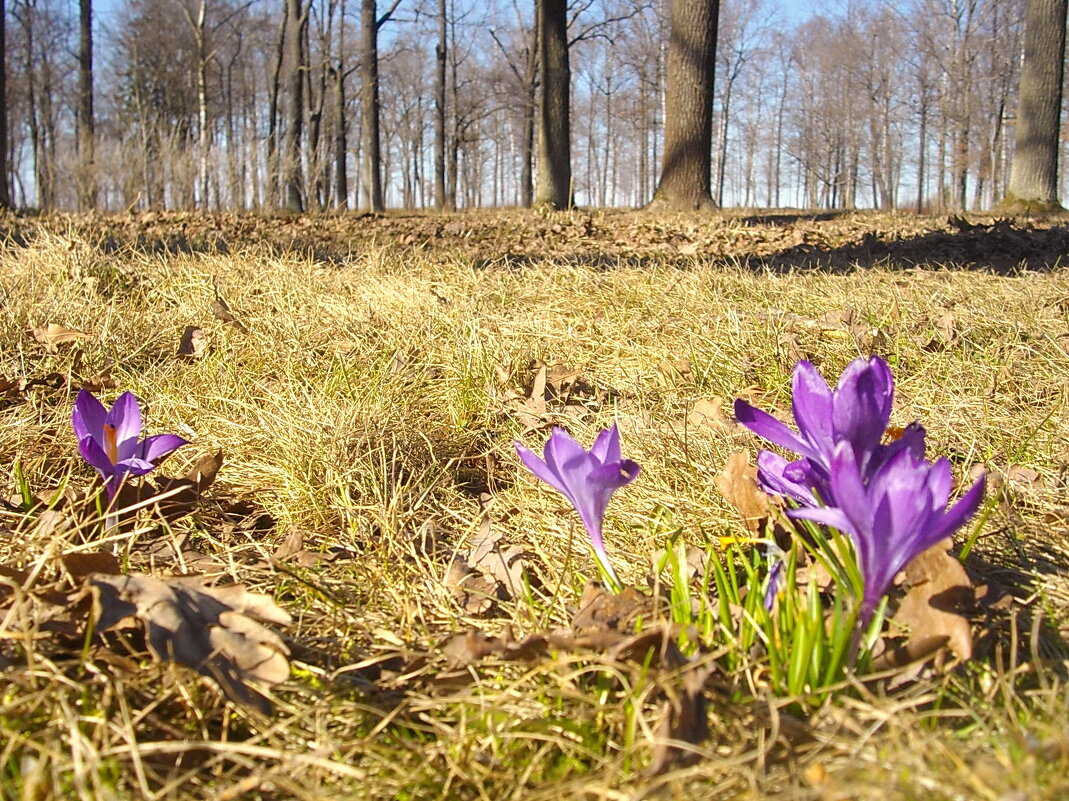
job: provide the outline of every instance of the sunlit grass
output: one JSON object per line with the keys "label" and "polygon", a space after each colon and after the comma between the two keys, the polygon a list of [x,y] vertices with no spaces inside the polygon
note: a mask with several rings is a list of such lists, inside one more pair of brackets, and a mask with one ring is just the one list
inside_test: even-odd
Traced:
{"label": "sunlit grass", "polygon": [[[1066,659],[1052,634],[1069,616],[1064,470],[1069,458],[1069,278],[1061,272],[1006,278],[981,273],[869,270],[846,275],[753,273],[724,259],[664,254],[637,267],[587,268],[572,254],[536,259],[523,268],[474,267],[462,241],[419,248],[383,242],[337,263],[236,242],[230,255],[104,252],[85,240],[52,234],[0,255],[0,378],[63,378],[0,399],[1,494],[47,496],[64,482],[88,488],[94,473],[77,456],[69,415],[79,381],[106,372],[118,385],[103,398],[131,389],[144,403],[146,433],[175,432],[194,440],[164,466],[177,475],[203,455],[222,449],[225,465],[199,511],[170,532],[230,575],[274,595],[292,615],[293,680],[273,692],[278,714],[267,722],[225,704],[211,685],[172,665],[112,665],[76,642],[57,650],[43,634],[8,621],[0,641],[0,786],[4,797],[33,797],[27,787],[52,786],[55,797],[252,798],[603,798],[663,790],[670,797],[779,798],[991,798],[1058,799],[1068,791]],[[520,470],[511,441],[540,446],[547,432],[526,433],[507,394],[523,388],[534,360],[579,369],[600,398],[556,418],[582,443],[617,421],[626,455],[643,465],[641,476],[614,496],[605,525],[607,549],[623,581],[643,587],[668,533],[649,522],[665,509],[682,544],[741,534],[741,522],[712,484],[730,452],[759,445],[746,433],[687,421],[694,400],[758,392],[764,408],[788,408],[793,363],[804,354],[829,375],[872,351],[890,361],[898,389],[893,425],[923,419],[932,454],[950,456],[959,482],[975,467],[1034,470],[1035,482],[1006,479],[975,547],[984,575],[1029,599],[1021,625],[1007,612],[995,621],[995,645],[963,672],[898,689],[864,685],[801,716],[790,698],[739,700],[744,677],[725,672],[710,704],[711,739],[697,747],[702,759],[658,777],[645,776],[665,699],[641,673],[594,655],[561,654],[535,666],[488,662],[464,678],[434,681],[446,664],[411,662],[453,632],[513,624],[518,636],[567,624],[595,567],[574,512]],[[493,494],[492,528],[533,553],[543,583],[489,620],[473,619],[457,607],[443,581],[450,553],[479,533],[482,491]],[[32,537],[33,521],[6,510],[0,518],[0,565],[46,572],[79,533]],[[28,332],[49,322],[84,331],[89,337],[50,355]],[[211,350],[200,360],[175,355],[185,326],[203,327]],[[212,316],[216,287],[247,332]],[[320,560],[273,556],[289,537]],[[273,523],[246,529],[231,511],[237,505]],[[941,340],[936,323],[950,311],[954,336]],[[846,327],[827,317],[849,309],[856,323]]]}

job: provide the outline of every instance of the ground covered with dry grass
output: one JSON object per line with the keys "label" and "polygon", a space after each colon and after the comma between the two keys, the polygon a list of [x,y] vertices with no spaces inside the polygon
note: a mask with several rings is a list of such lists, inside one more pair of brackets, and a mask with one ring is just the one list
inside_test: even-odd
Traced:
{"label": "ground covered with dry grass", "polygon": [[[0,566],[0,787],[5,798],[489,798],[1056,799],[1069,795],[1069,698],[1065,639],[1069,634],[1069,280],[1059,262],[1069,250],[1065,224],[850,215],[827,220],[779,215],[693,218],[576,212],[304,219],[178,216],[6,218],[0,272]],[[895,425],[923,420],[932,453],[949,456],[959,483],[986,470],[990,487],[977,542],[965,564],[979,597],[971,614],[974,658],[851,683],[823,704],[771,695],[757,661],[726,671],[713,643],[684,663],[643,650],[615,618],[659,615],[651,559],[672,538],[699,547],[746,533],[740,516],[715,487],[730,454],[761,445],[729,417],[733,397],[786,412],[793,364],[807,357],[833,378],[852,358],[873,354],[886,358],[896,377]],[[275,627],[289,652],[290,678],[263,691],[272,709],[227,701],[216,682],[148,654],[138,628],[91,632],[86,574],[100,569],[108,553],[119,571],[159,577],[197,573],[206,586],[238,582],[272,597],[293,623]],[[620,577],[643,595],[622,613],[589,611],[581,632],[585,582],[597,575],[575,513],[521,469],[512,440],[540,450],[551,425],[562,424],[583,444],[615,420],[642,475],[613,498],[605,535]],[[188,482],[170,510],[149,505],[110,528],[93,514],[93,471],[80,459],[69,420],[75,393],[85,386],[108,401],[127,389],[141,399],[148,433],[175,432],[191,440],[160,471]]]}

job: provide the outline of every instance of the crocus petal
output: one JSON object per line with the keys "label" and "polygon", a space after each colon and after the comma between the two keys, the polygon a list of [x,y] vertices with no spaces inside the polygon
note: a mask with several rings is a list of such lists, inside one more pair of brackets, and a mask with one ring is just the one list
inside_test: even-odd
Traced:
{"label": "crocus petal", "polygon": [[800,360],[795,368],[792,377],[792,411],[802,437],[810,443],[820,453],[829,454],[834,444],[832,421],[833,395],[822,375],[808,360]]}
{"label": "crocus petal", "polygon": [[171,434],[159,434],[147,438],[140,444],[138,457],[147,462],[157,465],[177,449],[187,444],[187,440],[179,436]]}
{"label": "crocus petal", "polygon": [[785,578],[785,563],[783,558],[777,558],[768,575],[768,582],[763,601],[763,605],[766,610],[772,612],[774,605],[777,596]]}
{"label": "crocus petal", "polygon": [[832,416],[836,441],[845,440],[851,442],[860,463],[864,466],[868,456],[878,447],[889,421],[893,396],[893,383],[885,363],[874,356],[871,360],[856,359],[849,364],[840,377],[835,393]]}
{"label": "crocus petal", "polygon": [[807,508],[789,509],[785,514],[794,519],[804,519],[828,526],[844,533],[855,534],[852,521],[845,515],[841,509],[833,507],[817,507],[815,508]]}
{"label": "crocus petal", "polygon": [[776,418],[740,399],[736,399],[734,406],[734,413],[737,421],[759,436],[775,444],[818,461],[824,461],[823,457],[807,442],[802,439],[787,426]]}
{"label": "crocus petal", "polygon": [[105,479],[114,473],[114,465],[109,456],[95,439],[89,436],[79,440],[78,446],[81,457]]}
{"label": "crocus petal", "polygon": [[[757,456],[758,479],[761,488],[766,492],[791,498],[805,506],[817,506],[817,500],[811,490],[810,485],[796,480],[797,470],[792,476],[790,468],[800,462],[788,463],[783,457],[771,451],[761,450]],[[804,464],[808,466],[808,460],[801,460]],[[811,474],[810,470],[805,474]]]}
{"label": "crocus petal", "polygon": [[983,500],[986,487],[986,476],[982,476],[958,502],[943,515],[938,525],[934,527],[929,539],[931,540],[930,546],[950,535],[968,521],[976,512]]}
{"label": "crocus petal", "polygon": [[514,446],[522,462],[535,476],[566,496],[568,496],[568,491],[558,477],[540,457],[516,440]]}
{"label": "crocus petal", "polygon": [[544,449],[545,464],[551,473],[555,475],[557,483],[552,485],[557,488],[576,505],[576,491],[582,489],[585,477],[589,473],[592,463],[591,457],[582,446],[562,429],[553,429]]}
{"label": "crocus petal", "polygon": [[156,465],[152,462],[147,461],[136,457],[135,456],[115,464],[115,474],[120,476],[126,474],[137,476],[145,475],[155,469]]}
{"label": "crocus petal", "polygon": [[639,465],[631,460],[622,460],[617,462],[602,465],[592,470],[589,475],[589,481],[607,487],[613,491],[627,485],[636,478],[640,471]]}
{"label": "crocus petal", "polygon": [[852,523],[851,529],[859,533],[871,531],[872,507],[860,471],[854,451],[849,443],[843,442],[836,447],[832,458],[830,483],[836,502],[843,513]]}
{"label": "crocus petal", "polygon": [[142,427],[142,421],[140,409],[136,398],[132,392],[125,392],[118,397],[108,413],[105,426],[112,426],[114,430],[115,452],[115,462],[123,461],[135,454]]}
{"label": "crocus petal", "polygon": [[90,437],[99,440],[103,437],[103,432],[107,411],[100,401],[87,390],[81,388],[74,404],[72,415],[72,423],[78,442]]}
{"label": "crocus petal", "polygon": [[602,430],[598,435],[590,450],[590,454],[603,464],[620,462],[622,458],[618,426],[614,423],[610,428]]}
{"label": "crocus petal", "polygon": [[932,464],[928,472],[926,483],[932,495],[932,505],[934,510],[941,512],[945,509],[949,499],[953,484],[950,462],[945,457],[939,459]]}

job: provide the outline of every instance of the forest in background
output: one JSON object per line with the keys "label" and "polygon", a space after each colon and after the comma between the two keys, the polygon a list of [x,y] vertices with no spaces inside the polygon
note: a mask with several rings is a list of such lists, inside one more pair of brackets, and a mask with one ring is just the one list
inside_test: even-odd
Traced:
{"label": "forest in background", "polygon": [[[302,209],[367,208],[368,203],[365,43],[367,5],[371,5],[377,42],[384,205],[403,209],[530,205],[537,137],[539,84],[533,3],[462,0],[406,0],[385,6],[342,0],[128,0],[96,19],[92,161],[79,157],[79,7],[68,0],[6,0],[8,145],[12,203],[21,207],[73,209],[269,209],[287,206],[285,180],[298,184]],[[919,0],[893,5],[860,0],[839,14],[815,13],[798,23],[788,22],[769,2],[721,2],[717,41],[711,195],[720,206],[958,210],[991,208],[1005,195],[1013,147],[1018,80],[1024,40],[1025,0]],[[571,162],[575,202],[595,206],[640,206],[652,200],[663,156],[668,4],[662,0],[580,0],[568,8],[568,48],[571,65]],[[443,137],[443,182],[436,187],[435,137]],[[436,91],[437,72],[444,66],[444,108]]]}

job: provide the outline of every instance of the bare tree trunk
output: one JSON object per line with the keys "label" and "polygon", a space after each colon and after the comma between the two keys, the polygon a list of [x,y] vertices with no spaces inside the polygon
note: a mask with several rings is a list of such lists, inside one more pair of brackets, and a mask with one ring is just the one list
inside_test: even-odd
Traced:
{"label": "bare tree trunk", "polygon": [[1016,137],[1016,150],[1012,164],[1006,203],[1058,209],[1058,154],[1066,30],[1067,0],[1028,0],[1026,11],[1025,49],[1020,80],[1020,96]]}
{"label": "bare tree trunk", "polygon": [[304,91],[305,84],[302,33],[306,18],[302,0],[286,0],[286,13],[289,35],[286,40],[287,86],[290,113],[285,135],[285,144],[283,156],[283,170],[285,193],[285,209],[295,213],[302,213],[305,209],[303,194],[302,145],[305,104]]}
{"label": "bare tree trunk", "polygon": [[730,102],[734,80],[728,80],[724,90],[721,113],[719,137],[719,151],[717,167],[717,184],[715,201],[717,206],[722,207],[724,202],[724,191],[727,157],[729,124],[730,118]]}
{"label": "bare tree trunk", "polygon": [[339,58],[338,64],[334,71],[334,148],[335,170],[335,207],[341,209],[347,208],[348,199],[347,162],[347,145],[344,82],[345,76],[343,59]]}
{"label": "bare tree trunk", "polygon": [[665,123],[664,163],[661,179],[655,195],[654,204],[677,209],[707,209],[715,206],[710,193],[711,165],[713,86],[719,6],[719,0],[671,0],[671,30],[668,57]]}
{"label": "bare tree trunk", "polygon": [[437,10],[438,40],[436,47],[434,147],[435,191],[435,208],[440,211],[445,210],[448,206],[446,187],[446,76],[448,36],[446,15],[447,11],[446,0],[438,0]]}
{"label": "bare tree trunk", "polygon": [[0,208],[10,208],[11,200],[9,185],[9,173],[7,161],[8,139],[8,111],[6,85],[6,15],[5,0],[0,0]]}
{"label": "bare tree trunk", "polygon": [[572,206],[572,185],[570,142],[570,69],[567,33],[567,0],[538,0],[540,11],[538,15],[540,55],[542,70],[541,121],[539,132],[538,183],[536,203],[556,208],[566,208]]}
{"label": "bare tree trunk", "polygon": [[200,0],[195,20],[192,14],[184,5],[182,11],[193,34],[196,47],[197,61],[196,79],[197,83],[198,131],[198,181],[201,208],[208,209],[209,155],[210,138],[208,128],[207,89],[207,70],[209,55],[207,51],[206,28],[206,12],[207,0]]}
{"label": "bare tree trunk", "polygon": [[93,65],[92,18],[92,0],[79,0],[79,91],[78,114],[78,185],[79,205],[84,210],[95,209],[97,196],[94,157]]}
{"label": "bare tree trunk", "polygon": [[362,0],[361,22],[362,36],[361,59],[363,136],[363,161],[365,204],[370,211],[377,213],[384,210],[381,157],[379,79],[377,45],[377,35],[380,23],[377,18],[376,0]]}
{"label": "bare tree trunk", "polygon": [[[324,152],[322,141],[323,118],[326,99],[328,78],[330,70],[326,42],[321,38],[321,63],[314,94],[310,82],[306,89],[309,95],[310,107],[308,150],[311,163],[311,189],[309,206],[321,211],[328,204],[329,186],[329,161]],[[304,51],[308,52],[307,40]]]}
{"label": "bare tree trunk", "polygon": [[535,118],[537,106],[539,35],[537,23],[532,32],[532,40],[529,44],[524,75],[525,102],[523,116],[520,160],[520,205],[524,208],[529,208],[533,205],[534,191],[533,169],[535,142]]}
{"label": "bare tree trunk", "polygon": [[272,208],[278,208],[280,204],[281,188],[281,173],[279,137],[278,126],[282,68],[285,58],[288,21],[288,0],[286,10],[279,28],[276,56],[269,89],[269,109],[266,176],[266,203]]}

